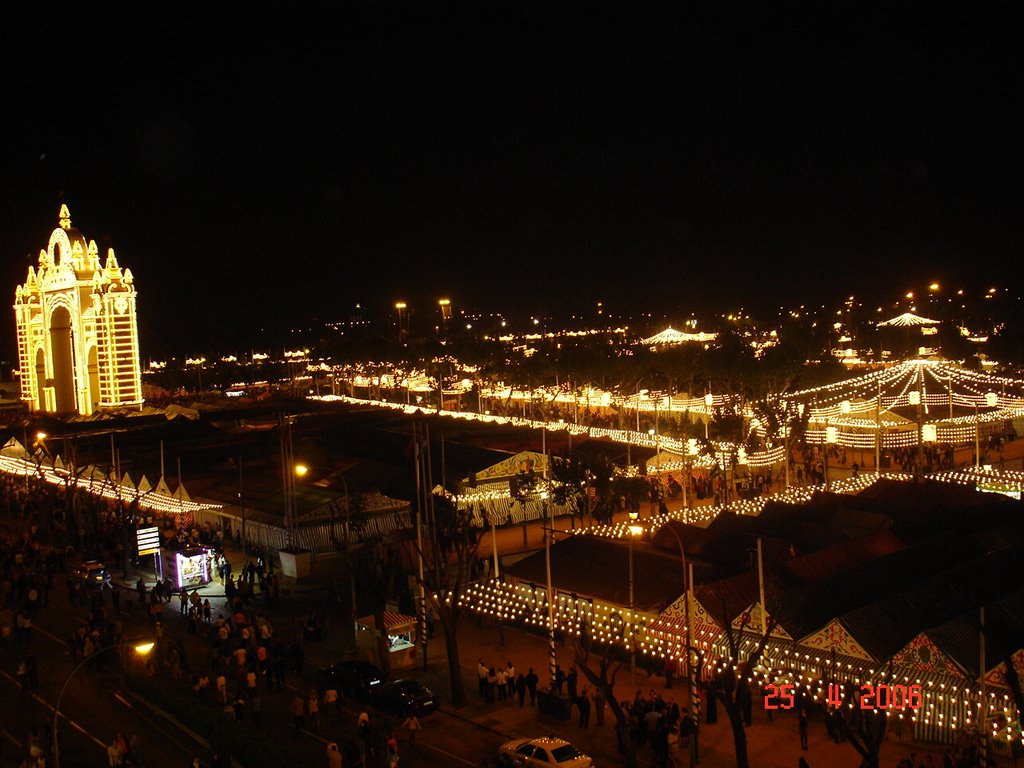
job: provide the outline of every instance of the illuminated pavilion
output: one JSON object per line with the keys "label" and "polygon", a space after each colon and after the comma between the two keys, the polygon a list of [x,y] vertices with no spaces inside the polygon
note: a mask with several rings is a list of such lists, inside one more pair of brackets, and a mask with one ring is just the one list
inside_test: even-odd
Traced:
{"label": "illuminated pavilion", "polygon": [[16,289],[14,307],[16,318],[21,397],[31,411],[90,414],[98,409],[141,405],[143,401],[140,370],[136,302],[137,294],[131,269],[121,269],[112,248],[101,266],[96,244],[72,226],[67,205],[60,206],[59,226],[51,233],[47,247],[40,251],[37,268],[29,267],[26,281]]}

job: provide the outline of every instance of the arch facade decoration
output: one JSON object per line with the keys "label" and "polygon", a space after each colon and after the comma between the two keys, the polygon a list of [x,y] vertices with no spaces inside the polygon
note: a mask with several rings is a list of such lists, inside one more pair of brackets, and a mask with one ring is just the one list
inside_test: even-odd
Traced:
{"label": "arch facade decoration", "polygon": [[40,251],[37,267],[29,267],[26,281],[16,288],[14,308],[16,318],[21,397],[32,411],[93,413],[96,409],[142,405],[142,394],[136,307],[137,295],[131,270],[121,268],[111,248],[101,265],[95,241],[88,241],[72,224],[67,206],[61,205],[58,227],[51,233],[46,248]]}

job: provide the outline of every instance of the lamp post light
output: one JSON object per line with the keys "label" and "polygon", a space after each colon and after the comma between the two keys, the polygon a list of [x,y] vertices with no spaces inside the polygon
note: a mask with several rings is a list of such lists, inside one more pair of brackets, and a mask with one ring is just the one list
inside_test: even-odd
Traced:
{"label": "lamp post light", "polygon": [[825,426],[824,466],[825,484],[826,491],[830,490],[829,465],[829,453],[831,445],[835,445],[838,441],[838,431],[836,427],[828,424],[828,419],[826,419]]}
{"label": "lamp post light", "polygon": [[688,488],[690,477],[690,457],[698,455],[699,451],[699,445],[697,439],[693,438],[689,438],[686,442],[687,443],[684,455],[683,478],[682,489],[683,487],[683,506],[684,510],[688,510],[690,506],[688,495]]}
{"label": "lamp post light", "polygon": [[782,434],[784,451],[784,468],[785,486],[788,490],[791,484],[789,461],[790,457],[790,440],[791,426],[789,413],[790,413],[789,407],[790,403],[787,399],[783,399],[779,402],[783,409],[782,424],[780,430]]}
{"label": "lamp post light", "polygon": [[404,329],[402,319],[403,310],[407,309],[407,304],[403,301],[397,301],[394,306],[397,312],[398,330],[398,340],[400,344],[403,339]]}
{"label": "lamp post light", "polygon": [[548,639],[550,686],[554,689],[557,661],[554,615],[554,593],[552,581],[550,546],[553,528],[548,519],[548,493],[546,489],[540,493],[542,506],[542,516],[545,523],[544,534],[547,589]]}
{"label": "lamp post light", "polygon": [[[696,684],[695,671],[693,661],[693,645],[691,619],[691,602],[693,577],[692,568],[692,562],[688,567],[684,543],[679,534],[671,524],[667,524],[658,530],[668,530],[675,538],[679,547],[682,562],[684,599],[684,618],[686,637],[686,656],[688,688],[688,709],[689,716],[695,716],[694,702],[695,703],[694,691]],[[691,734],[689,753],[691,767],[700,761],[697,751],[697,740],[695,734]]]}
{"label": "lamp post light", "polygon": [[635,636],[635,601],[634,586],[635,582],[634,575],[634,539],[643,532],[643,526],[638,523],[639,513],[635,511],[629,511],[629,517],[630,523],[628,527],[629,533],[628,585],[629,589],[630,633],[630,649],[631,671],[635,673],[636,665]]}
{"label": "lamp post light", "polygon": [[[980,470],[980,436],[979,405],[975,400],[975,468]],[[995,408],[998,403],[998,396],[993,392],[987,392],[984,397],[986,407]]]}
{"label": "lamp post light", "polygon": [[[54,768],[60,768],[60,756],[58,730],[61,714],[61,702],[71,680],[81,668],[95,659],[101,654],[114,650],[121,650],[122,664],[126,657],[127,644],[117,643],[100,648],[89,656],[79,661],[66,676],[55,702],[52,738],[52,751]],[[146,657],[153,649],[156,643],[150,642],[144,642],[134,646],[133,651],[141,657]]]}
{"label": "lamp post light", "polygon": [[442,336],[446,335],[448,322],[451,318],[451,301],[447,298],[443,298],[438,301],[441,317],[441,330]]}
{"label": "lamp post light", "polygon": [[916,410],[917,434],[917,455],[915,464],[914,475],[915,479],[920,479],[923,468],[923,423],[922,394],[920,389],[908,391],[908,401],[910,405],[915,406]]}
{"label": "lamp post light", "polygon": [[305,465],[296,463],[294,457],[292,428],[295,420],[295,416],[282,414],[279,419],[281,434],[281,465],[286,535],[286,546],[290,549],[294,544],[294,532],[296,509],[296,477],[302,477],[309,471]]}
{"label": "lamp post light", "polygon": [[641,430],[640,423],[640,406],[641,398],[647,395],[649,391],[648,389],[640,389],[638,381],[637,387],[636,404],[635,402],[636,412],[636,430],[639,434]]}

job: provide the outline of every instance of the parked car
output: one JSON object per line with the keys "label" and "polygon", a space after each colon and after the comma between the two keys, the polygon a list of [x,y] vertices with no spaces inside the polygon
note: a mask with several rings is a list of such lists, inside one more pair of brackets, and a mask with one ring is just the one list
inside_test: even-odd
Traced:
{"label": "parked car", "polygon": [[371,688],[369,701],[372,706],[386,713],[399,717],[404,717],[413,712],[420,717],[440,708],[440,700],[432,691],[415,680],[401,679],[383,682]]}
{"label": "parked car", "polygon": [[591,757],[582,753],[573,744],[563,739],[554,737],[530,738],[519,739],[505,743],[499,749],[499,754],[510,756],[514,766],[549,768],[554,765],[563,768],[592,768],[594,764]]}
{"label": "parked car", "polygon": [[346,660],[334,665],[321,669],[321,675],[326,685],[333,687],[345,696],[364,700],[369,697],[371,689],[386,680],[386,674],[372,663],[362,660]]}
{"label": "parked car", "polygon": [[94,560],[90,560],[83,563],[74,571],[74,577],[88,587],[97,588],[104,586],[110,586],[111,575],[108,570],[102,562]]}

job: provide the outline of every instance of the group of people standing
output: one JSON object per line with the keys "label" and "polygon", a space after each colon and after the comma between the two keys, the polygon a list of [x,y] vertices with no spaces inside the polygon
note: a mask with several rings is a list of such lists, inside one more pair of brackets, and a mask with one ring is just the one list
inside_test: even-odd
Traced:
{"label": "group of people standing", "polygon": [[518,700],[519,706],[523,707],[528,693],[531,706],[535,706],[539,679],[531,667],[526,673],[517,671],[512,661],[508,661],[506,666],[488,666],[481,657],[477,665],[478,692],[482,700],[488,703]]}

